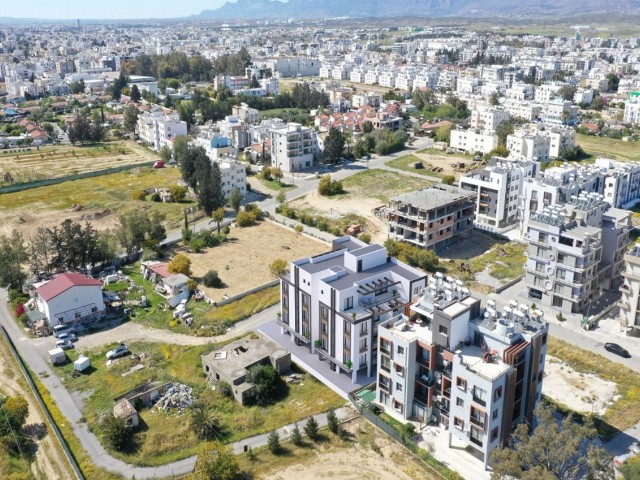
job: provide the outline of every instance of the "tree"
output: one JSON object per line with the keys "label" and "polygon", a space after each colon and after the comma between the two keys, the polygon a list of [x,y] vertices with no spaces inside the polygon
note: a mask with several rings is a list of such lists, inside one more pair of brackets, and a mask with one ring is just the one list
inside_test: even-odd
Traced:
{"label": "tree", "polygon": [[279,277],[288,271],[288,265],[286,261],[282,259],[276,259],[271,263],[270,267],[270,271],[273,276],[278,277]]}
{"label": "tree", "polygon": [[190,406],[191,413],[190,420],[190,426],[192,430],[200,440],[212,441],[222,435],[222,430],[217,418],[209,412],[206,406],[200,402],[196,402]]}
{"label": "tree", "polygon": [[277,455],[281,453],[282,447],[280,443],[280,439],[279,435],[276,430],[272,430],[269,434],[267,438],[267,445],[269,449],[272,454]]}
{"label": "tree", "polygon": [[276,203],[280,206],[282,206],[285,202],[286,204],[286,192],[283,190],[276,195]]}
{"label": "tree", "polygon": [[195,122],[195,116],[196,108],[192,101],[188,100],[180,102],[177,110],[181,121],[186,122],[188,128],[192,126]]}
{"label": "tree", "polygon": [[318,438],[319,426],[315,418],[312,415],[307,421],[304,428],[305,434],[311,439],[315,441]]}
{"label": "tree", "polygon": [[498,92],[492,92],[492,93],[489,99],[489,102],[491,106],[496,106],[500,104],[500,99],[499,101],[500,96]]}
{"label": "tree", "polygon": [[91,130],[91,122],[88,116],[78,113],[74,118],[72,122],[69,126],[67,132],[70,142],[75,145],[77,143],[83,143],[90,140],[92,135]]}
{"label": "tree", "polygon": [[442,183],[443,183],[447,185],[453,185],[453,184],[455,181],[455,177],[452,175],[446,175],[442,177]]}
{"label": "tree", "polygon": [[134,84],[131,88],[130,95],[131,100],[136,103],[139,103],[141,99],[141,94],[139,89],[137,85]]}
{"label": "tree", "polygon": [[206,287],[211,288],[223,288],[224,284],[220,278],[217,272],[218,271],[210,270],[203,276],[203,283]]}
{"label": "tree", "polygon": [[178,136],[173,141],[173,158],[177,161],[181,163],[188,154],[189,144],[189,138],[186,136]]}
{"label": "tree", "polygon": [[217,224],[217,233],[220,234],[220,225],[224,218],[224,215],[225,211],[224,207],[220,207],[212,212],[212,218]]}
{"label": "tree", "polygon": [[0,287],[8,287],[21,289],[25,276],[21,267],[29,258],[22,234],[18,230],[14,230],[10,236],[0,235]]}
{"label": "tree", "polygon": [[635,457],[628,460],[619,470],[625,480],[632,480],[640,478],[640,457]]}
{"label": "tree", "polygon": [[116,229],[116,235],[121,246],[126,250],[127,254],[131,254],[144,246],[154,251],[159,250],[159,243],[166,238],[166,230],[163,224],[165,218],[163,214],[157,211],[134,210],[129,212],[120,214],[119,219],[119,225]]}
{"label": "tree", "polygon": [[449,143],[452,127],[452,125],[444,125],[437,128],[435,134],[436,141]]}
{"label": "tree", "polygon": [[620,78],[614,73],[610,73],[605,76],[608,83],[607,84],[607,90],[610,92],[617,92],[620,80]]}
{"label": "tree", "polygon": [[165,145],[160,149],[159,154],[160,157],[163,162],[167,163],[172,159],[173,153],[170,147],[166,145]]}
{"label": "tree", "polygon": [[12,451],[16,453],[22,453],[28,446],[29,439],[23,431],[24,424],[28,415],[28,405],[26,401],[23,397],[11,397],[0,399],[0,446],[4,446],[0,451],[5,452],[4,448]]}
{"label": "tree", "polygon": [[364,134],[368,134],[372,132],[373,130],[373,125],[371,121],[365,120],[363,123],[362,130]]}
{"label": "tree", "polygon": [[236,458],[231,449],[217,442],[211,442],[202,446],[198,452],[192,477],[195,480],[236,480],[240,478],[240,468]]}
{"label": "tree", "polygon": [[255,75],[252,75],[251,80],[249,86],[249,88],[253,89],[254,88],[259,88],[260,86],[260,85]]}
{"label": "tree", "polygon": [[331,127],[324,144],[324,158],[326,162],[334,164],[340,161],[343,153],[345,142],[343,134],[335,127]]}
{"label": "tree", "polygon": [[4,412],[9,416],[13,417],[20,425],[24,425],[27,419],[29,412],[29,407],[28,403],[24,397],[20,396],[16,396],[12,397],[8,397],[3,405]]}
{"label": "tree", "polygon": [[318,187],[318,191],[320,195],[326,196],[330,196],[344,193],[342,182],[336,180],[332,180],[330,175],[326,173],[320,180]]}
{"label": "tree", "polygon": [[49,137],[52,137],[54,133],[54,128],[52,124],[48,122],[47,122],[43,124],[43,127],[45,131]]}
{"label": "tree", "polygon": [[237,188],[233,188],[230,193],[229,198],[229,204],[236,214],[239,212],[241,206],[242,200],[242,195],[241,191]]}
{"label": "tree", "polygon": [[83,79],[82,79],[77,82],[72,82],[70,85],[70,89],[72,94],[80,94],[85,92],[85,84]]}
{"label": "tree", "polygon": [[297,423],[296,421],[290,437],[292,442],[295,446],[301,446],[303,443],[303,438],[300,430]]}
{"label": "tree", "polygon": [[111,414],[109,414],[103,418],[100,425],[104,438],[106,444],[111,448],[118,451],[124,451],[130,442],[132,437],[132,429],[128,426],[123,418],[118,418]]}
{"label": "tree", "polygon": [[191,277],[191,271],[190,269],[191,265],[191,261],[186,255],[182,253],[178,253],[169,263],[167,267],[169,273],[186,275],[187,277]]}
{"label": "tree", "polygon": [[258,405],[262,406],[266,406],[275,402],[279,390],[281,386],[282,381],[274,367],[269,364],[265,365],[256,365],[250,368],[247,377],[247,382],[255,384],[256,390],[255,400]]}
{"label": "tree", "polygon": [[282,179],[284,175],[280,167],[272,167],[271,170],[271,176],[280,184]]}
{"label": "tree", "polygon": [[489,152],[488,152],[487,156],[490,158],[496,156],[494,157],[506,158],[509,156],[510,152],[505,146],[499,145],[498,146]]}
{"label": "tree", "polygon": [[179,186],[175,185],[177,186],[172,186],[169,190],[174,202],[179,203],[183,202],[184,201],[186,197],[187,189],[186,187]]}
{"label": "tree", "polygon": [[358,239],[368,244],[371,242],[371,236],[369,233],[363,232],[359,235],[358,234]]}
{"label": "tree", "polygon": [[127,81],[125,77],[123,72],[121,70],[119,77],[113,82],[109,88],[110,94],[114,100],[120,100],[122,91],[127,85]]}
{"label": "tree", "polygon": [[330,410],[327,414],[327,425],[329,429],[332,433],[337,434],[339,429],[339,421],[336,414],[334,410]]}
{"label": "tree", "polygon": [[139,112],[138,108],[134,105],[129,105],[124,111],[124,126],[127,131],[133,132],[135,129],[137,124]]}
{"label": "tree", "polygon": [[563,98],[564,100],[569,101],[573,101],[575,94],[577,91],[577,87],[572,85],[565,85],[557,91],[557,95]]}
{"label": "tree", "polygon": [[519,424],[512,435],[509,448],[494,449],[490,459],[494,469],[492,479],[518,478],[524,480],[545,479],[550,478],[564,480],[579,478],[613,478],[612,462],[602,462],[598,460],[604,453],[600,447],[594,446],[593,441],[597,433],[590,418],[581,424],[575,421],[571,414],[559,422],[555,421],[553,408],[540,403],[535,412],[536,426],[531,434],[529,424]]}

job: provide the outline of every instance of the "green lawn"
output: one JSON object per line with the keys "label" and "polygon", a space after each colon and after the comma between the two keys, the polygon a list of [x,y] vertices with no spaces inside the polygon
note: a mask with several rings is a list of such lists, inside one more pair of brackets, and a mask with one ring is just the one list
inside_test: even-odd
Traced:
{"label": "green lawn", "polygon": [[600,157],[611,158],[617,160],[640,160],[640,142],[626,142],[619,140],[603,137],[577,134],[576,143],[583,148],[585,152],[596,157]]}
{"label": "green lawn", "polygon": [[[219,307],[203,302],[189,301],[189,311],[193,312],[194,320],[193,328],[189,327],[181,321],[174,320],[170,309],[163,307],[165,299],[155,291],[152,283],[144,280],[139,271],[139,263],[123,268],[124,273],[130,277],[137,285],[143,287],[145,293],[137,292],[128,292],[126,298],[128,300],[139,300],[141,295],[145,295],[150,305],[146,308],[134,307],[134,315],[130,320],[153,328],[168,329],[175,332],[199,336],[221,335],[229,326],[279,302],[279,286],[270,287],[251,294],[241,299]],[[105,289],[113,291],[120,291],[124,283],[110,285]]]}
{"label": "green lawn", "polygon": [[[410,154],[385,162],[385,165],[394,168],[426,176],[442,178],[445,175],[441,172],[438,172],[425,168],[416,169],[411,165],[416,162],[422,162],[424,167],[427,162],[414,155]],[[422,150],[415,153],[422,153],[425,151]]]}
{"label": "green lawn", "polygon": [[[91,359],[93,369],[91,373],[76,378],[70,377],[74,366],[70,363],[58,369],[68,389],[82,391],[90,391],[91,395],[86,401],[83,413],[89,427],[100,437],[98,418],[102,412],[110,411],[113,406],[113,398],[136,386],[151,381],[170,381],[184,383],[192,387],[194,396],[208,407],[217,417],[224,433],[222,440],[228,443],[269,431],[289,423],[302,420],[308,416],[341,406],[345,401],[311,376],[303,372],[303,380],[298,384],[286,384],[282,399],[273,405],[265,407],[243,407],[236,402],[209,388],[202,370],[200,356],[224,345],[212,343],[203,346],[193,347],[159,344],[134,343],[129,345],[130,351],[136,354],[144,354],[144,368],[126,376],[122,376],[136,361],[126,356],[110,367],[106,366],[104,354],[109,347],[87,352]],[[185,458],[196,453],[202,442],[197,439],[190,429],[188,413],[184,415],[164,412],[153,409],[142,409],[140,413],[142,427],[136,433],[134,447],[126,453],[110,452],[122,460],[138,465],[160,465]],[[76,358],[78,353],[70,350],[70,359]]]}
{"label": "green lawn", "polygon": [[429,180],[411,177],[399,173],[377,169],[366,169],[346,178],[342,182],[346,194],[333,196],[332,198],[345,199],[351,196],[365,197],[372,197],[377,199],[382,203],[387,203],[389,198],[400,194],[425,188],[433,184]]}
{"label": "green lawn", "polygon": [[621,396],[620,400],[608,407],[604,415],[596,421],[596,425],[601,433],[607,440],[613,438],[618,431],[622,431],[634,425],[640,421],[640,373],[600,355],[580,348],[558,339],[549,336],[548,349],[548,354],[565,362],[575,371],[585,373],[592,373],[606,380],[616,383],[618,392]]}
{"label": "green lawn", "polygon": [[274,191],[280,191],[284,190],[287,191],[292,190],[297,188],[297,186],[293,184],[287,184],[285,179],[281,182],[275,180],[271,180],[265,179],[258,175],[259,182],[267,188]]}

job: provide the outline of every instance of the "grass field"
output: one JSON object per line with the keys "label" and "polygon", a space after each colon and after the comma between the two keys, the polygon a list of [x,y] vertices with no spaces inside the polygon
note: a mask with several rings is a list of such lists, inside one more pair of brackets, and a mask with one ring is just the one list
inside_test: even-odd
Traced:
{"label": "grass field", "polygon": [[618,431],[622,431],[634,425],[640,421],[640,373],[600,355],[580,348],[553,337],[549,337],[548,348],[548,354],[565,362],[573,369],[579,372],[592,373],[606,380],[616,383],[621,399],[608,407],[605,413],[596,424],[600,432],[607,440],[613,438]]}
{"label": "grass field", "polygon": [[120,142],[89,146],[57,146],[36,148],[31,146],[32,151],[15,154],[5,154],[0,149],[0,173],[10,173],[15,182],[19,183],[52,178],[57,178],[82,173],[103,170],[124,165],[134,165],[159,159],[155,154],[138,146],[132,142]]}
{"label": "grass field", "polygon": [[297,188],[297,185],[285,183],[287,181],[268,180],[261,177],[257,177],[260,183],[268,189],[275,191],[280,191],[284,190],[287,191],[292,190]]}
{"label": "grass field", "polygon": [[[387,166],[410,172],[432,177],[442,178],[444,174],[441,172],[437,172],[427,168],[423,168],[417,169],[412,166],[415,162],[421,162],[425,164],[424,160],[414,155],[410,154],[385,162]],[[419,153],[424,152],[424,150],[416,152]]]}
{"label": "grass field", "polygon": [[576,143],[583,148],[585,152],[595,157],[600,157],[611,158],[617,160],[640,160],[640,142],[626,142],[619,140],[603,137],[577,134]]}
{"label": "grass field", "polygon": [[[116,221],[115,212],[119,213],[134,208],[154,209],[166,215],[168,227],[177,225],[182,221],[184,208],[193,203],[161,203],[148,201],[133,201],[130,196],[134,190],[156,187],[170,187],[176,185],[181,173],[176,168],[154,169],[150,167],[139,167],[134,169],[114,174],[66,182],[60,184],[29,189],[24,191],[0,195],[0,221],[6,229],[18,228],[27,233],[39,225],[50,226],[57,225],[64,218],[80,219],[89,210],[109,210],[103,221],[106,227],[114,225]],[[70,210],[73,205],[81,206],[81,210],[75,213]],[[101,222],[94,222],[95,228],[100,228]]]}
{"label": "grass field", "polygon": [[433,184],[430,181],[408,176],[393,172],[377,169],[367,169],[346,178],[342,182],[346,194],[333,196],[336,199],[347,199],[351,197],[371,197],[376,199],[383,203],[387,203],[390,197],[404,193],[425,188]]}
{"label": "grass field", "polygon": [[[66,386],[71,390],[93,392],[85,402],[84,415],[90,428],[100,436],[98,418],[100,414],[113,408],[113,398],[140,384],[155,380],[163,382],[169,381],[184,383],[192,387],[194,396],[216,414],[223,431],[222,440],[226,443],[232,442],[271,430],[321,412],[341,406],[345,401],[311,376],[302,371],[302,381],[297,384],[285,384],[281,393],[281,400],[267,407],[244,407],[235,401],[211,390],[202,371],[200,356],[222,346],[222,344],[212,344],[196,347],[156,344],[135,343],[128,346],[133,354],[143,354],[145,368],[125,376],[121,376],[139,361],[125,356],[110,367],[106,367],[104,354],[108,348],[86,352],[90,356],[93,366],[91,373],[76,378],[70,377],[74,367],[70,362],[59,369]],[[198,440],[190,429],[188,411],[183,415],[151,409],[142,409],[140,415],[142,427],[138,430],[132,448],[126,453],[111,452],[122,460],[139,465],[160,465],[187,457],[196,453],[202,442]],[[72,360],[79,354],[73,351],[69,355]]]}

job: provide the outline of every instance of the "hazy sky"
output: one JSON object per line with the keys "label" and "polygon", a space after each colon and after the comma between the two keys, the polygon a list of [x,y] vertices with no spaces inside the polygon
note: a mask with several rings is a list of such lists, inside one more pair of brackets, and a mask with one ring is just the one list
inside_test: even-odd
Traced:
{"label": "hazy sky", "polygon": [[183,17],[199,13],[203,10],[216,8],[224,4],[226,0],[101,0],[0,0],[0,17],[60,19],[110,19],[161,18]]}

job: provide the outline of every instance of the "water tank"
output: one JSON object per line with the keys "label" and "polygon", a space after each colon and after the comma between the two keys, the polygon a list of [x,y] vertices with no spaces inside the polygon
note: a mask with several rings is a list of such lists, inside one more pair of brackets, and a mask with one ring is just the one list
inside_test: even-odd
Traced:
{"label": "water tank", "polygon": [[496,333],[500,335],[501,336],[505,336],[508,332],[508,330],[509,324],[507,320],[503,318],[499,318],[496,324]]}

